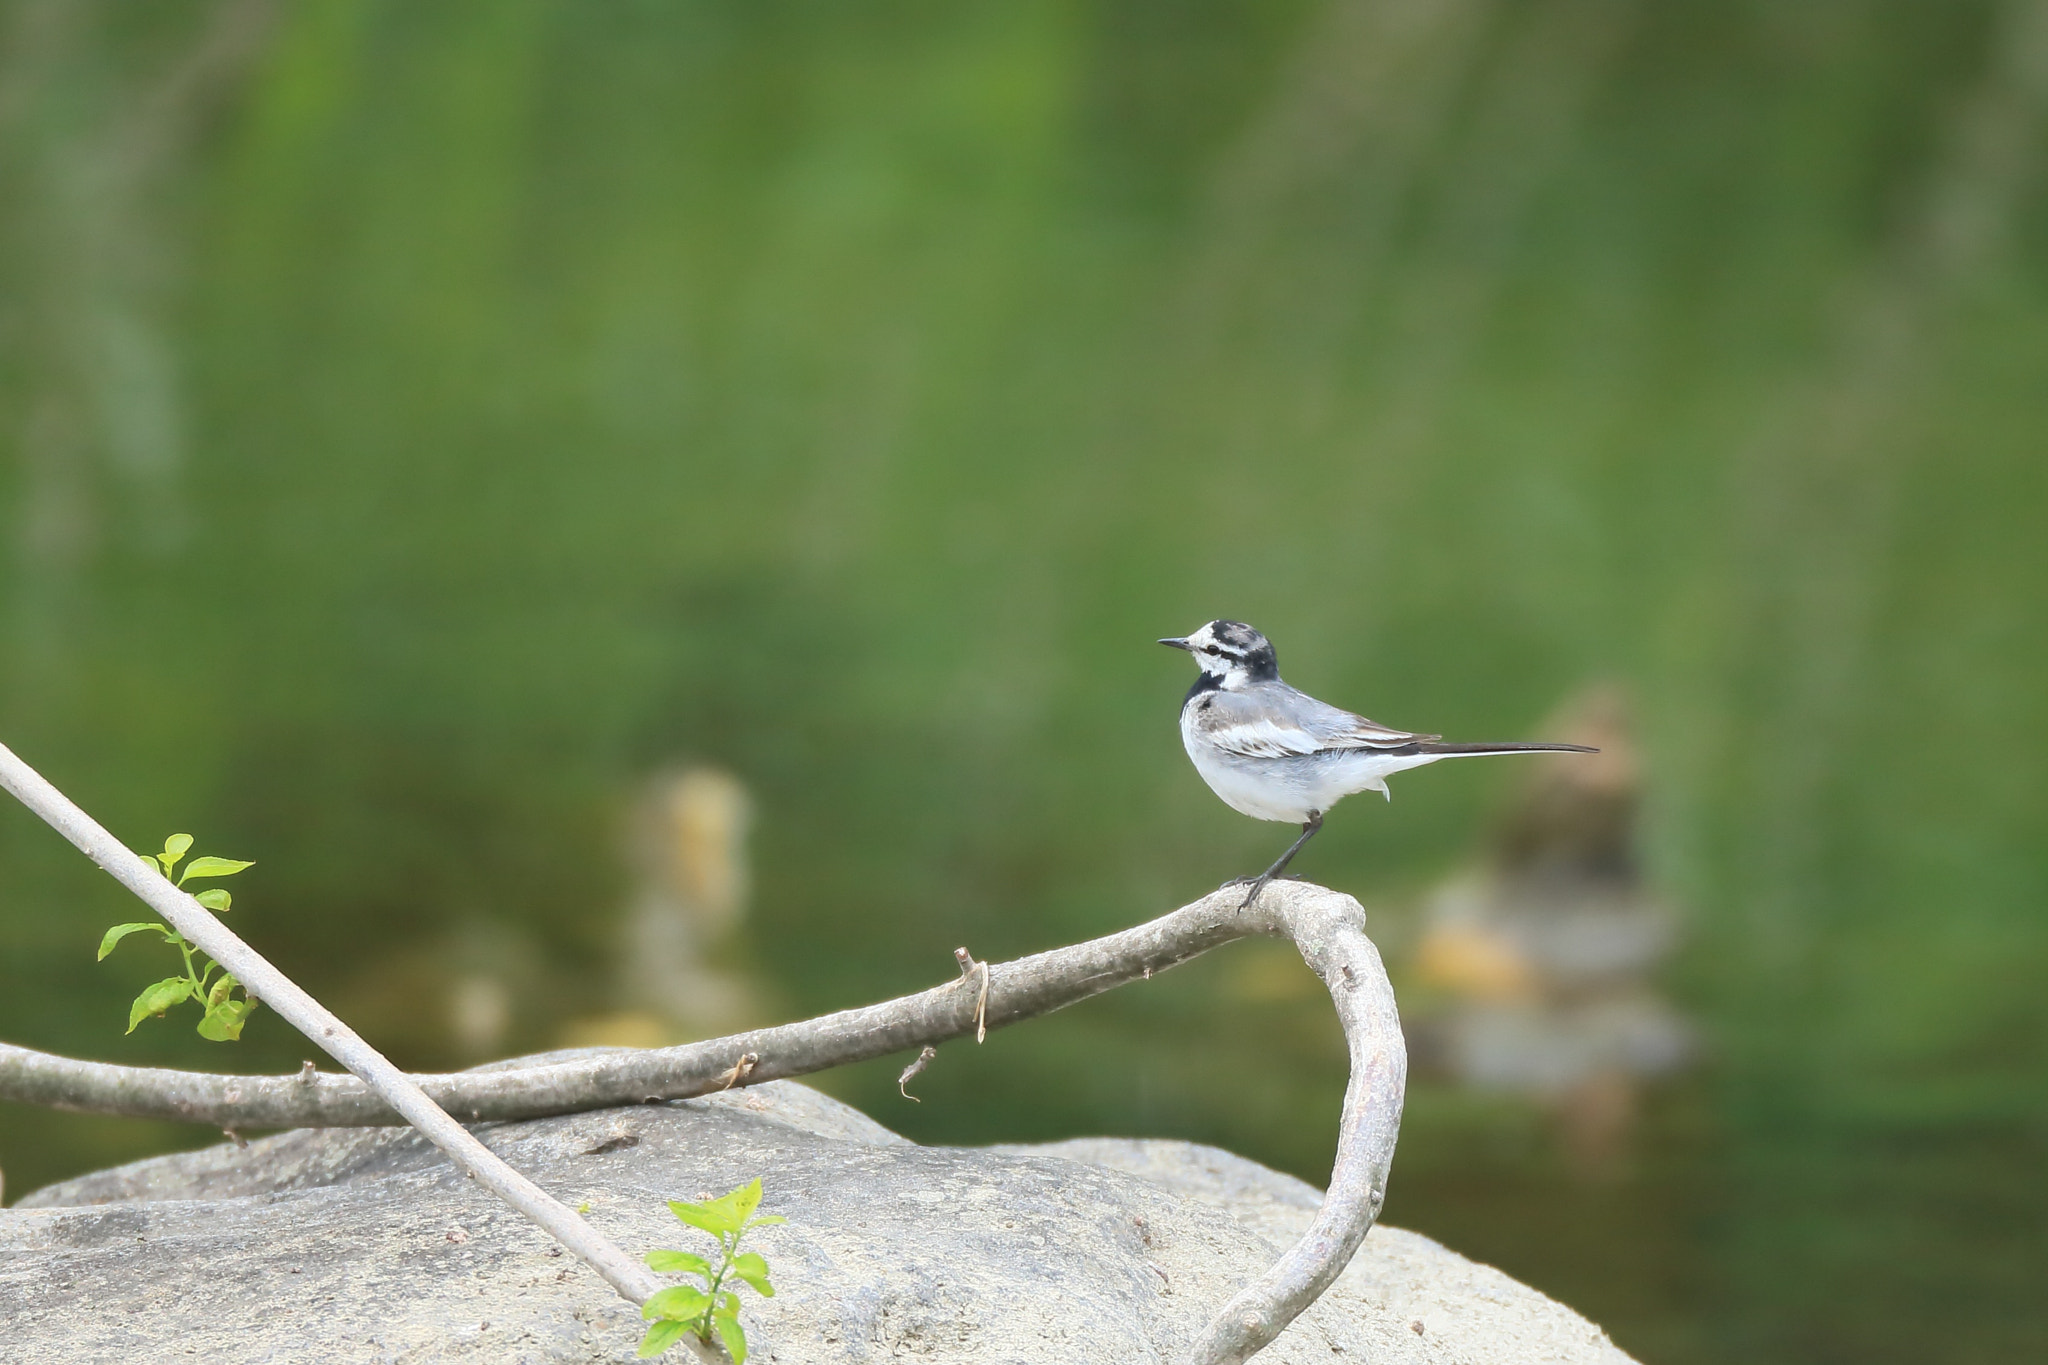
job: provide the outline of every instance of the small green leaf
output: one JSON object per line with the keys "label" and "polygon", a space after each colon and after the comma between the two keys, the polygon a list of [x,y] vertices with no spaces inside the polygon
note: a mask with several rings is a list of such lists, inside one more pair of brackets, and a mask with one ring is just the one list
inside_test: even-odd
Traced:
{"label": "small green leaf", "polygon": [[704,1257],[690,1253],[672,1250],[656,1250],[647,1254],[645,1261],[649,1268],[661,1273],[693,1273],[703,1276],[708,1282],[712,1276],[711,1267]]}
{"label": "small green leaf", "polygon": [[[761,1186],[758,1178],[715,1199],[701,1204],[670,1205],[684,1221],[720,1236],[741,1231],[745,1226],[748,1216],[760,1204]],[[692,1208],[703,1221],[684,1215],[680,1208]]]}
{"label": "small green leaf", "polygon": [[210,1004],[205,1015],[196,1027],[201,1036],[213,1041],[234,1041],[238,1039],[249,1015],[254,1007],[254,1002],[243,1000],[229,1000],[216,1004]]}
{"label": "small green leaf", "polygon": [[167,871],[188,852],[193,843],[193,835],[178,833],[170,836],[165,840],[159,861],[163,861]]}
{"label": "small green leaf", "polygon": [[99,947],[97,960],[104,960],[111,952],[121,939],[132,933],[145,930],[154,930],[167,937],[171,937],[171,931],[162,924],[151,922],[140,922],[120,925],[109,929],[103,938]]}
{"label": "small green leaf", "polygon": [[136,997],[131,1007],[130,1023],[127,1032],[132,1033],[142,1020],[153,1015],[159,1015],[190,996],[193,985],[188,977],[179,976],[163,980],[147,988]]}
{"label": "small green leaf", "polygon": [[747,1357],[747,1348],[745,1335],[736,1317],[720,1313],[713,1316],[714,1327],[735,1365],[743,1365]]}
{"label": "small green leaf", "polygon": [[643,1305],[643,1318],[650,1319],[662,1318],[686,1320],[699,1316],[711,1303],[711,1299],[704,1291],[693,1286],[679,1285],[660,1290]]}
{"label": "small green leaf", "polygon": [[740,1222],[720,1200],[702,1204],[680,1201],[669,1201],[670,1210],[682,1222],[717,1236],[736,1231],[740,1228]]}
{"label": "small green leaf", "polygon": [[667,1351],[689,1328],[683,1321],[663,1320],[656,1322],[648,1329],[637,1350],[637,1357],[644,1359],[656,1357]]}
{"label": "small green leaf", "polygon": [[[220,978],[212,984],[205,997],[206,1007],[210,1010],[228,1001],[229,994],[238,982],[232,974],[224,972]],[[213,969],[209,965],[208,972]]]}
{"label": "small green leaf", "polygon": [[764,1258],[756,1253],[748,1252],[734,1257],[731,1263],[731,1271],[765,1297],[773,1297],[775,1292],[768,1278],[768,1267]]}
{"label": "small green leaf", "polygon": [[228,912],[231,907],[231,897],[229,892],[219,887],[202,891],[196,894],[195,899],[198,903],[208,909],[218,913]]}
{"label": "small green leaf", "polygon": [[779,1215],[762,1215],[754,1218],[747,1224],[748,1228],[786,1224],[786,1218]]}
{"label": "small green leaf", "polygon": [[192,860],[178,880],[180,885],[194,878],[211,878],[231,876],[254,865],[251,861],[228,859],[209,856],[203,856]]}
{"label": "small green leaf", "polygon": [[585,1201],[578,1206],[577,1211],[579,1215],[588,1215],[591,1210],[591,1202]]}

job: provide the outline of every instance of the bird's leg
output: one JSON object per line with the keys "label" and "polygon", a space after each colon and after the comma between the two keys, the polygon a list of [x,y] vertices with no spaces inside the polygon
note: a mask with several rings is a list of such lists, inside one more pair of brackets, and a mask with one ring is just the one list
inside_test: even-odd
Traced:
{"label": "bird's leg", "polygon": [[1310,811],[1308,821],[1302,825],[1303,832],[1275,863],[1255,878],[1239,879],[1237,885],[1249,880],[1250,890],[1239,907],[1240,911],[1251,906],[1268,884],[1281,875],[1292,859],[1300,850],[1322,827],[1323,815],[1321,811]]}

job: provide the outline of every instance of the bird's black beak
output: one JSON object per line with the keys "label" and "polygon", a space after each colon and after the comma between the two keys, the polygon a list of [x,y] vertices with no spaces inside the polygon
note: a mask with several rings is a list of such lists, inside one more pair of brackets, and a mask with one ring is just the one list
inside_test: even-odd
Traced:
{"label": "bird's black beak", "polygon": [[1165,638],[1157,641],[1158,644],[1183,650],[1191,650],[1191,646],[1186,638]]}

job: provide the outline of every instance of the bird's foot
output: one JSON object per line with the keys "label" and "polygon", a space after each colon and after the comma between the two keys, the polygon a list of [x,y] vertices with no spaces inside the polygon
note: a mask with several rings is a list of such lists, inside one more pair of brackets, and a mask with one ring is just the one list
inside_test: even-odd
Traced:
{"label": "bird's foot", "polygon": [[1269,884],[1277,880],[1298,881],[1304,880],[1301,876],[1292,874],[1281,875],[1265,874],[1232,878],[1218,885],[1217,891],[1222,891],[1241,885],[1251,888],[1236,909],[1240,912],[1250,907]]}

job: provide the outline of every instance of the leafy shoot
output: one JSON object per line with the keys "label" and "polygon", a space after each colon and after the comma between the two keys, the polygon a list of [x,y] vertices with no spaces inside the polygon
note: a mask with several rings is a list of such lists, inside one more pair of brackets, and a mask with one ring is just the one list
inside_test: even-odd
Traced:
{"label": "leafy shoot", "polygon": [[[132,1001],[128,1030],[131,1034],[146,1017],[159,1016],[187,999],[200,1003],[203,1012],[196,1031],[210,1041],[235,1041],[258,1002],[246,996],[236,999],[233,993],[240,985],[236,978],[196,951],[182,935],[163,923],[137,922],[114,926],[102,937],[97,958],[103,961],[125,937],[138,932],[153,931],[182,953],[185,971],[149,986]],[[192,835],[180,833],[166,839],[161,853],[145,856],[180,887],[192,879],[215,879],[234,875],[254,865],[248,861],[206,856],[193,858],[179,875],[176,868],[193,846]],[[194,899],[213,913],[228,913],[233,900],[225,889],[214,887],[195,892]]]}
{"label": "leafy shoot", "polygon": [[639,1358],[660,1356],[687,1332],[708,1344],[716,1336],[736,1365],[744,1365],[747,1353],[745,1334],[739,1323],[739,1298],[726,1284],[737,1279],[767,1298],[774,1295],[765,1259],[757,1253],[738,1250],[742,1236],[752,1228],[784,1223],[777,1215],[754,1215],[763,1194],[759,1178],[716,1199],[700,1203],[669,1201],[669,1208],[681,1222],[714,1236],[720,1249],[717,1265],[703,1256],[673,1249],[649,1252],[645,1263],[656,1272],[693,1276],[702,1283],[672,1286],[657,1293],[643,1307],[643,1318],[653,1321],[638,1349]]}

